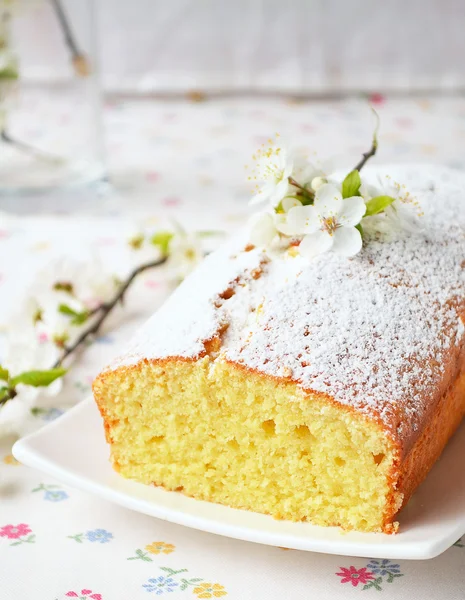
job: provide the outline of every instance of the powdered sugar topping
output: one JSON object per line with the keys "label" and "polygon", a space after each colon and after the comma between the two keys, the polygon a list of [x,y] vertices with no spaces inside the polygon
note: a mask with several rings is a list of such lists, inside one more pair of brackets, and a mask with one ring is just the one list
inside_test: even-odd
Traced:
{"label": "powdered sugar topping", "polygon": [[[261,250],[244,251],[245,238],[240,236],[209,258],[178,290],[137,336],[129,357],[123,358],[124,365],[142,358],[163,358],[169,356],[198,357],[205,349],[204,342],[227,323],[218,360],[232,361],[259,372],[296,381],[303,389],[322,393],[371,417],[379,419],[406,446],[412,442],[426,417],[455,374],[465,339],[465,174],[437,167],[397,167],[366,170],[369,176],[387,172],[406,185],[421,202],[424,213],[422,232],[372,233],[360,254],[351,259],[329,255],[309,261],[288,254],[270,255],[266,264]],[[220,303],[217,296],[233,283],[235,293]],[[262,275],[255,278],[258,268],[264,269]]]}

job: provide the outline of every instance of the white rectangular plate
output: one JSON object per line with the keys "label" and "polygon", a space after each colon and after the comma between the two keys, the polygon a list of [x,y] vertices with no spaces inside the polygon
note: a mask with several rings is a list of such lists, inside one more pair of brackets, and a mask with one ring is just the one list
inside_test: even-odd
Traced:
{"label": "white rectangular plate", "polygon": [[178,493],[126,480],[112,470],[109,460],[109,450],[104,439],[102,420],[92,399],[88,399],[52,423],[16,443],[13,449],[14,456],[22,463],[42,471],[72,486],[82,489],[127,508],[171,522],[212,533],[253,542],[295,549],[350,556],[398,559],[430,559],[443,552],[465,533],[465,471],[463,464],[465,453],[465,422],[449,444],[440,459],[400,516],[401,530],[397,535],[345,532],[337,528],[325,528],[309,524],[275,520],[269,516],[231,508],[190,498]]}

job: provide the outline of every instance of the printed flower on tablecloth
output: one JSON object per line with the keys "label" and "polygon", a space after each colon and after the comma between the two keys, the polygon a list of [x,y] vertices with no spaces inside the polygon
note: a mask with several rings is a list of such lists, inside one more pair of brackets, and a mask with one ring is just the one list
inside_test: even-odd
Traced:
{"label": "printed flower on tablecloth", "polygon": [[66,491],[60,489],[56,489],[60,486],[49,484],[41,484],[32,490],[33,493],[42,491],[44,492],[43,499],[49,501],[53,502],[57,502],[68,499],[70,497]]}
{"label": "printed flower on tablecloth", "polygon": [[218,598],[227,595],[224,586],[217,583],[213,584],[209,583],[202,583],[195,587],[193,591],[197,596],[199,598],[205,599],[214,598]]}
{"label": "printed flower on tablecloth", "polygon": [[127,560],[135,560],[139,559],[144,561],[151,562],[154,560],[148,556],[148,552],[149,553],[157,555],[162,554],[169,554],[175,551],[175,545],[160,541],[159,541],[146,545],[145,548],[146,552],[140,549],[136,549],[135,552],[136,556],[128,557]]}
{"label": "printed flower on tablecloth", "polygon": [[3,459],[4,464],[10,465],[13,466],[18,466],[22,464],[11,454],[7,454]]}
{"label": "printed flower on tablecloth", "polygon": [[[141,586],[148,592],[153,592],[157,595],[171,592],[175,590],[181,592],[185,591],[191,587],[194,587],[194,594],[198,589],[205,593],[210,593],[205,590],[211,589],[218,594],[215,596],[198,596],[204,598],[219,597],[227,592],[218,593],[225,589],[217,583],[215,588],[210,584],[203,584],[201,578],[195,578],[177,577],[182,574],[187,573],[188,569],[183,569],[175,570],[168,567],[159,567],[165,574],[149,579],[149,581]],[[142,557],[139,556],[127,560],[131,560]],[[149,557],[143,560],[153,561]],[[205,589],[197,586],[206,586]]]}
{"label": "printed flower on tablecloth", "polygon": [[61,490],[47,490],[44,495],[44,499],[49,501],[56,502],[64,500],[68,498],[69,497],[67,493],[65,491]]}
{"label": "printed flower on tablecloth", "polygon": [[98,542],[102,544],[109,542],[113,538],[113,534],[103,529],[97,529],[93,530],[90,530],[84,533],[67,536],[68,538],[73,539],[79,543],[83,543],[85,539],[86,540],[92,542]]}
{"label": "printed flower on tablecloth", "polygon": [[105,543],[109,542],[113,538],[113,534],[103,529],[97,529],[95,530],[89,531],[85,534],[87,539],[92,542],[96,542]]}
{"label": "printed flower on tablecloth", "polygon": [[43,421],[50,422],[54,420],[63,414],[64,414],[64,410],[55,407],[45,408],[34,407],[31,410],[32,415],[36,417],[41,418]]}
{"label": "printed flower on tablecloth", "polygon": [[0,537],[6,537],[9,539],[17,539],[23,536],[28,534],[32,531],[28,525],[22,523],[15,526],[13,525],[9,525],[3,526],[0,530]]}
{"label": "printed flower on tablecloth", "polygon": [[153,592],[157,595],[168,593],[175,591],[175,588],[179,587],[179,583],[175,581],[172,577],[160,576],[156,578],[152,578],[148,579],[148,583],[141,586],[148,592]]}
{"label": "printed flower on tablecloth", "polygon": [[352,586],[356,587],[360,584],[366,584],[370,580],[374,579],[373,574],[367,570],[367,568],[356,569],[353,565],[348,568],[340,567],[342,571],[335,574],[341,577],[340,583],[347,583],[351,582]]}
{"label": "printed flower on tablecloth", "polygon": [[375,574],[380,575],[383,577],[387,576],[390,574],[400,574],[400,565],[393,563],[387,559],[381,559],[379,560],[371,559],[367,567],[369,569]]}
{"label": "printed flower on tablecloth", "polygon": [[355,587],[362,583],[362,590],[367,590],[373,588],[381,592],[383,583],[393,583],[395,579],[404,576],[400,571],[400,565],[387,559],[371,559],[369,563],[364,567],[359,569],[353,566],[346,568],[341,566],[341,571],[335,574],[341,578],[340,584],[350,583]]}
{"label": "printed flower on tablecloth", "polygon": [[159,553],[167,554],[171,554],[175,549],[175,545],[163,542],[154,542],[144,547],[146,548],[144,549],[153,554],[161,554]]}
{"label": "printed flower on tablecloth", "polygon": [[27,524],[21,523],[17,525],[8,524],[0,528],[0,537],[4,537],[11,540],[17,540],[9,545],[14,547],[23,543],[35,543],[35,534],[32,534],[31,528]]}
{"label": "printed flower on tablecloth", "polygon": [[72,591],[68,591],[65,595],[65,596],[74,598],[78,598],[78,600],[85,600],[91,598],[89,599],[96,600],[103,600],[103,597],[98,593],[93,593],[92,590],[87,589],[83,589],[79,592]]}

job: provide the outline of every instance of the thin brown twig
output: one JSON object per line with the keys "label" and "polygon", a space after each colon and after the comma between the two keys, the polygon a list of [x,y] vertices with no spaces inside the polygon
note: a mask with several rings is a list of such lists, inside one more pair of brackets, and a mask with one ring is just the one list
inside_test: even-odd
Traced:
{"label": "thin brown twig", "polygon": [[369,159],[375,155],[377,150],[377,142],[376,138],[374,138],[370,150],[362,154],[362,158],[361,159],[354,168],[353,170],[356,170],[360,172]]}
{"label": "thin brown twig", "polygon": [[304,193],[308,195],[312,195],[312,192],[303,186],[298,183],[293,177],[289,177],[288,179],[289,183],[295,187],[296,187]]}
{"label": "thin brown twig", "polygon": [[[117,303],[123,300],[126,292],[136,277],[143,272],[150,269],[161,265],[166,262],[167,256],[141,265],[133,270],[122,284],[116,294],[111,300],[96,307],[89,312],[89,317],[94,316],[101,312],[100,316],[86,329],[80,335],[71,346],[63,348],[62,354],[52,367],[54,369],[61,367],[65,359],[73,353],[91,336],[95,335]],[[6,390],[6,394],[0,398],[0,407],[17,395],[16,387],[11,387]]]}
{"label": "thin brown twig", "polygon": [[51,0],[52,5],[63,34],[65,42],[71,54],[73,65],[77,74],[83,77],[89,75],[90,71],[89,65],[85,56],[79,48],[73,31],[71,25],[60,0]]}
{"label": "thin brown twig", "polygon": [[369,159],[375,155],[377,150],[378,144],[378,133],[380,125],[380,121],[379,116],[375,109],[372,106],[371,109],[375,119],[375,126],[372,141],[372,145],[369,151],[362,154],[362,157],[353,170],[356,170],[360,172]]}
{"label": "thin brown twig", "polygon": [[89,337],[96,334],[110,313],[118,302],[122,301],[126,292],[133,281],[138,275],[147,270],[161,265],[167,261],[167,256],[163,258],[141,265],[132,271],[126,280],[122,284],[120,288],[113,298],[108,302],[101,305],[91,311],[91,316],[101,312],[100,316],[86,329],[80,335],[72,345],[64,348],[62,354],[53,366],[53,368],[57,368],[61,367],[65,359],[78,349]]}

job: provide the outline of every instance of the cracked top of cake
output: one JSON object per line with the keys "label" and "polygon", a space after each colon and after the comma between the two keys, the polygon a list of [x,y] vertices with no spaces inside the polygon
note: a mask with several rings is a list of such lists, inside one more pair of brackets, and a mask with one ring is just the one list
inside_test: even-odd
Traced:
{"label": "cracked top of cake", "polygon": [[320,393],[379,421],[406,447],[416,438],[425,419],[456,375],[462,359],[465,341],[465,174],[435,166],[384,167],[366,169],[367,178],[386,173],[405,185],[419,201],[424,214],[420,218],[420,231],[368,232],[368,241],[359,254],[350,259],[327,253],[308,261],[291,251],[262,250],[247,245],[247,232],[242,232],[206,259],[135,336],[127,353],[113,362],[109,369],[133,365],[144,359],[153,360],[175,357],[194,359],[210,354],[214,360],[227,360],[254,371],[297,383],[304,391]]}

